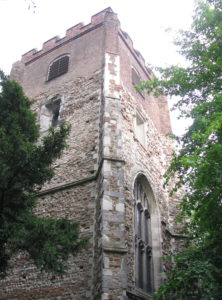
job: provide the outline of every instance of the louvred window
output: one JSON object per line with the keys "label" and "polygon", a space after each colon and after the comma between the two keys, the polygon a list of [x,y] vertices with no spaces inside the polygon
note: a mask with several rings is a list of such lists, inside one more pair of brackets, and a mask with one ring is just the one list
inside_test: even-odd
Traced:
{"label": "louvred window", "polygon": [[57,60],[52,63],[49,69],[48,77],[48,81],[57,77],[67,72],[68,70],[69,60],[69,56],[66,55],[66,56],[61,57],[57,59]]}

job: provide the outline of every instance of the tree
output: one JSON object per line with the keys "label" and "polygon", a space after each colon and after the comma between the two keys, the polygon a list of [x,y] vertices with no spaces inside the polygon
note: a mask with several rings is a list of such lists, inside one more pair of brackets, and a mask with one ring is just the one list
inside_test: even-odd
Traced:
{"label": "tree", "polygon": [[182,137],[177,139],[182,147],[179,153],[175,154],[166,175],[166,183],[168,183],[172,175],[178,175],[178,181],[175,186],[174,191],[184,185],[185,194],[181,204],[181,215],[189,220],[187,229],[190,236],[188,248],[184,253],[174,256],[175,264],[168,276],[168,281],[159,290],[154,298],[158,300],[169,299],[222,299],[222,174],[222,4],[221,0],[201,0],[196,2],[196,7],[192,25],[190,31],[181,31],[176,43],[180,48],[180,52],[188,61],[188,67],[172,66],[168,68],[158,68],[160,79],[154,78],[148,82],[143,82],[141,88],[154,93],[162,93],[172,96],[181,97],[176,106],[180,111],[182,116],[193,118],[193,123]]}
{"label": "tree", "polygon": [[10,258],[20,250],[27,251],[30,257],[39,269],[55,273],[61,273],[65,270],[64,263],[70,253],[77,251],[84,242],[78,239],[79,227],[77,223],[72,223],[65,219],[54,219],[39,217],[33,213],[33,209],[36,205],[37,201],[36,193],[43,184],[51,179],[54,173],[51,165],[53,161],[61,156],[63,150],[66,146],[66,139],[70,130],[70,126],[64,123],[56,130],[51,128],[48,135],[41,140],[39,136],[39,128],[36,124],[36,117],[30,108],[32,102],[25,96],[21,87],[14,81],[10,80],[0,71],[1,84],[0,99],[0,208],[0,277],[5,278],[9,264]]}

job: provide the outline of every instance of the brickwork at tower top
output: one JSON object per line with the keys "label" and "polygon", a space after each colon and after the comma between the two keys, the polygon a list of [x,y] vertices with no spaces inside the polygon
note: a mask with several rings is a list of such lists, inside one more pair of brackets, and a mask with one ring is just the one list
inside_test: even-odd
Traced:
{"label": "brickwork at tower top", "polygon": [[[153,75],[152,71],[146,66],[145,60],[139,51],[134,48],[133,42],[129,35],[121,29],[119,20],[116,13],[109,7],[92,16],[90,23],[86,25],[80,23],[66,30],[65,36],[61,38],[56,36],[44,42],[41,50],[33,49],[22,55],[22,59],[14,64],[11,73],[12,77],[20,83],[26,91],[28,97],[35,98],[41,93],[46,91],[50,88],[54,89],[72,79],[88,76],[97,70],[103,70],[105,61],[105,53],[119,56],[120,60],[120,71],[121,85],[128,90],[137,100],[139,105],[143,107],[151,118],[159,132],[164,134],[171,132],[171,128],[167,101],[165,97],[155,98],[151,95],[146,94],[143,100],[135,90],[132,83],[132,68],[134,68],[140,79],[145,80],[151,79]],[[52,82],[47,80],[49,65],[53,60],[66,53],[70,56],[70,65],[69,72],[60,80],[56,80]]]}
{"label": "brickwork at tower top", "polygon": [[[22,55],[21,61],[26,64],[28,64],[47,54],[55,49],[60,47],[67,43],[71,42],[72,40],[76,39],[92,30],[96,27],[102,26],[105,20],[114,20],[119,23],[118,19],[117,14],[113,12],[112,8],[109,7],[96,14],[91,17],[91,22],[85,26],[84,23],[79,23],[73,26],[66,30],[65,36],[61,38],[58,35],[52,38],[43,43],[42,49],[38,50],[34,48]],[[133,54],[139,62],[144,69],[150,78],[152,75],[152,71],[148,68],[147,68],[145,64],[145,60],[141,54],[138,50],[134,49],[133,42],[129,35],[125,31],[121,30],[119,24],[119,33]]]}

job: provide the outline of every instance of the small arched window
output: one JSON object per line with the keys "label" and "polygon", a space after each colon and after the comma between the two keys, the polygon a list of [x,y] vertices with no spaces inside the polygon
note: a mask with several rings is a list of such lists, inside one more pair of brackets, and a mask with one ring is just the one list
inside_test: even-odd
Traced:
{"label": "small arched window", "polygon": [[41,131],[44,131],[49,129],[49,127],[55,127],[59,125],[60,119],[61,101],[61,97],[59,96],[55,96],[55,97],[51,99],[42,105],[40,109],[40,127]]}
{"label": "small arched window", "polygon": [[69,60],[69,56],[67,55],[63,55],[65,56],[61,56],[54,61],[53,61],[49,67],[48,76],[47,81],[49,81],[67,72],[68,70]]}
{"label": "small arched window", "polygon": [[134,194],[135,216],[135,262],[136,266],[135,275],[136,287],[146,292],[151,293],[153,290],[153,277],[152,254],[152,233],[151,226],[150,209],[148,201],[147,194],[144,187],[141,182],[137,179],[134,186]]}

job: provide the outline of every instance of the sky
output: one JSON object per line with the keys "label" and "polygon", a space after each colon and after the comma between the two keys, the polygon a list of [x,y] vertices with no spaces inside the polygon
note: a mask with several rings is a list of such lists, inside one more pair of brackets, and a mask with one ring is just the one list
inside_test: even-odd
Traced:
{"label": "sky", "polygon": [[[139,50],[144,57],[147,63],[156,66],[168,66],[172,64],[183,64],[184,60],[177,52],[176,46],[173,45],[173,39],[176,35],[176,31],[180,29],[188,29],[192,19],[194,0],[136,0],[138,1],[111,0],[34,0],[36,7],[28,9],[31,0],[0,0],[0,21],[1,35],[0,58],[0,68],[9,75],[12,64],[16,61],[21,59],[21,55],[34,48],[41,49],[44,42],[57,35],[63,38],[67,29],[81,22],[87,25],[90,21],[91,16],[110,6],[117,13],[121,24],[121,28],[129,34],[133,41],[135,49]],[[176,121],[176,113],[171,113],[171,117],[174,133],[181,134],[186,126],[186,121]],[[172,32],[167,31],[168,27],[172,29]],[[169,100],[170,107],[173,101]]]}

